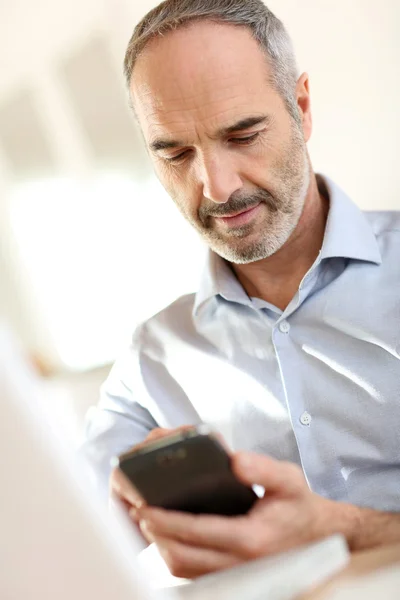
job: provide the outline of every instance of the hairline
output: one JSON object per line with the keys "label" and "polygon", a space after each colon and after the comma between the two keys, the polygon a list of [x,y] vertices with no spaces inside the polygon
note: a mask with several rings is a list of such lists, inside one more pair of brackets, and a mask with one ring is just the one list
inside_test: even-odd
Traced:
{"label": "hairline", "polygon": [[[196,16],[190,17],[178,23],[174,29],[168,29],[164,32],[162,27],[148,35],[141,44],[131,67],[128,81],[128,74],[125,67],[124,70],[129,97],[128,101],[137,121],[138,119],[134,105],[131,90],[135,67],[140,57],[152,42],[156,42],[162,37],[181,29],[189,28],[197,23],[206,22],[213,23],[217,25],[225,25],[238,28],[239,27],[248,30],[251,36],[255,41],[266,59],[266,67],[267,81],[271,86],[281,97],[291,118],[299,123],[299,117],[294,108],[293,103],[295,93],[295,89],[292,90],[291,98],[279,85],[279,79],[275,62],[278,62],[269,52],[260,39],[256,36],[254,31],[250,25],[246,23],[235,23],[227,21],[221,18],[205,15],[207,16]],[[299,74],[296,67],[296,81]]]}

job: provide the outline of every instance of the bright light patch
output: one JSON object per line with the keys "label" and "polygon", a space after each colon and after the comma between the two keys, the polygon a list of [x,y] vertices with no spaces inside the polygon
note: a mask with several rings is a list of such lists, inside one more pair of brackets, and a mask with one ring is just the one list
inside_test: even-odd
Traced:
{"label": "bright light patch", "polygon": [[104,174],[86,183],[65,179],[50,180],[22,185],[15,189],[11,202],[12,226],[20,249],[23,262],[31,277],[36,298],[63,362],[71,369],[84,369],[113,360],[123,346],[128,343],[130,334],[138,323],[161,309],[180,295],[196,290],[204,256],[203,246],[176,210],[170,199],[156,180],[140,185],[118,174]]}
{"label": "bright light patch", "polygon": [[357,387],[361,388],[372,398],[379,403],[383,403],[384,401],[381,396],[379,391],[375,387],[360,376],[359,375],[342,364],[329,357],[317,350],[303,343],[302,349],[308,354],[319,360],[335,371],[354,383]]}

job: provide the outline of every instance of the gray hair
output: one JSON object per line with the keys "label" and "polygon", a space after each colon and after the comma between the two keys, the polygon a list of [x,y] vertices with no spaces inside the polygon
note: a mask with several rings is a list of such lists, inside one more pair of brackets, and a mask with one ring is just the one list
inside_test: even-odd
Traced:
{"label": "gray hair", "polygon": [[270,83],[283,99],[291,116],[298,122],[299,116],[295,94],[295,90],[298,77],[298,71],[292,43],[289,35],[283,24],[264,4],[261,0],[165,0],[145,15],[136,27],[128,45],[124,61],[124,74],[129,87],[137,59],[149,41],[154,38],[198,20],[207,20],[220,23],[225,23],[248,28],[263,50],[271,67]]}

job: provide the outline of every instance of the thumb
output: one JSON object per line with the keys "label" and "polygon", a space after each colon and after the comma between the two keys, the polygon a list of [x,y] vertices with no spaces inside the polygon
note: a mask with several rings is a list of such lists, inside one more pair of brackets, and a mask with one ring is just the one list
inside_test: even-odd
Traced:
{"label": "thumb", "polygon": [[232,458],[232,468],[235,474],[241,481],[247,485],[251,485],[255,484],[263,486],[266,492],[290,494],[298,493],[304,482],[304,478],[301,470],[297,465],[287,462],[277,460],[267,456],[249,452],[236,452]]}

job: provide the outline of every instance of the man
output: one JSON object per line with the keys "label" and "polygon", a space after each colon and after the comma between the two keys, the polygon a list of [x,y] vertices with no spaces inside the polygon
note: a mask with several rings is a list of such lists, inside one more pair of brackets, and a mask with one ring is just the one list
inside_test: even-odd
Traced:
{"label": "man", "polygon": [[263,485],[267,494],[246,517],[193,516],[140,506],[117,472],[112,475],[112,489],[127,503],[149,541],[155,541],[174,575],[192,577],[339,532],[344,533],[352,550],[400,541],[400,418],[399,395],[400,365],[400,217],[398,213],[362,213],[329,178],[314,175],[306,146],[312,131],[308,74],[298,75],[291,44],[282,23],[258,0],[168,0],[149,13],[133,32],[124,63],[133,106],[158,177],[186,218],[211,248],[199,293],[183,297],[138,328],[127,356],[116,362],[88,428],[87,450],[107,475],[110,456],[173,428],[202,422],[229,423],[231,444],[242,451],[233,455],[233,469],[242,482]]}

